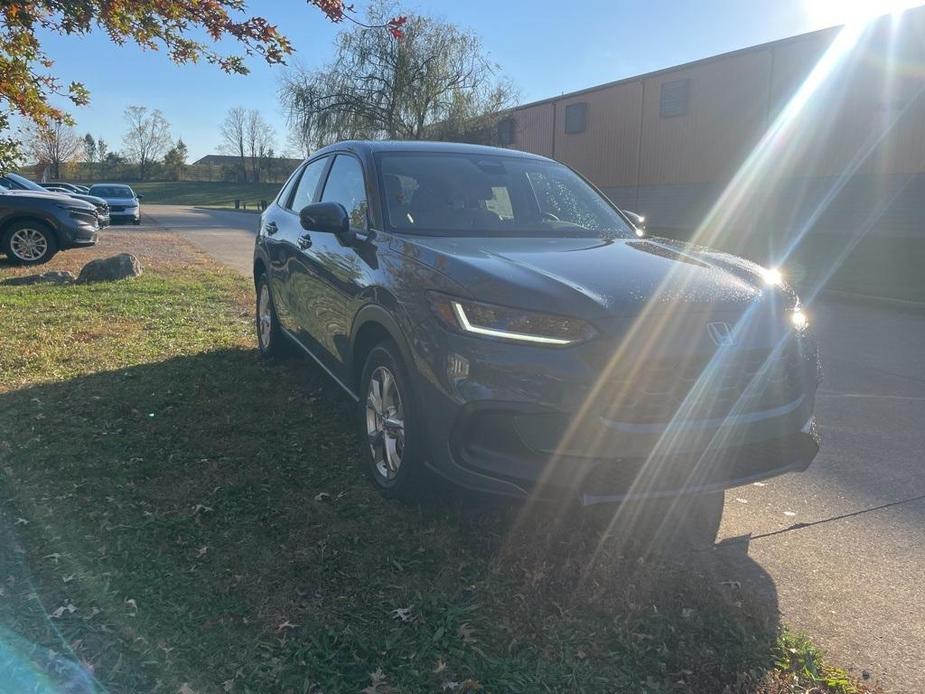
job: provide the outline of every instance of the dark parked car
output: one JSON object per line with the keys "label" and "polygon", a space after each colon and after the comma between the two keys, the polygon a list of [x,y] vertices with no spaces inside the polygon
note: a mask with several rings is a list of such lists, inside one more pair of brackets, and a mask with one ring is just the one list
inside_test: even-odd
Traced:
{"label": "dark parked car", "polygon": [[0,186],[0,251],[6,254],[12,261],[24,264],[37,264],[47,262],[57,251],[80,246],[96,244],[99,228],[97,210],[92,204],[80,200],[49,192],[37,192],[29,190],[11,190]]}
{"label": "dark parked car", "polygon": [[25,190],[43,193],[50,192],[63,195],[90,203],[97,209],[99,228],[104,228],[110,224],[110,211],[108,203],[102,198],[77,192],[48,190],[43,186],[15,173],[8,173],[0,177],[0,186],[13,190]]}
{"label": "dark parked car", "polygon": [[144,196],[136,194],[130,186],[123,184],[94,184],[90,189],[90,194],[104,199],[109,205],[112,222],[126,221],[138,225],[140,221],[140,199]]}
{"label": "dark parked car", "polygon": [[724,488],[808,466],[818,451],[813,409],[819,375],[816,348],[798,298],[778,275],[744,259],[663,239],[644,239],[617,208],[573,170],[551,160],[530,154],[478,146],[413,142],[347,142],[324,148],[298,168],[262,216],[254,254],[259,348],[269,356],[294,343],[303,349],[357,402],[370,477],[385,495],[409,498],[431,488],[433,472],[469,489],[520,498],[573,496],[586,504],[679,497],[693,515],[688,521],[710,540],[719,526]]}
{"label": "dark parked car", "polygon": [[63,189],[73,193],[87,194],[89,190],[88,187],[70,183],[57,181],[50,181],[48,182],[40,182],[39,185],[47,189]]}

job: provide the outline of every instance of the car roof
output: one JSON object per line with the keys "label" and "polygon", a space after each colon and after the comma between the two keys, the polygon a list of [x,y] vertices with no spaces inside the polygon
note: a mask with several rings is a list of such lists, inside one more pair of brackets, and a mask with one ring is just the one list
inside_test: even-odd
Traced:
{"label": "car roof", "polygon": [[365,154],[383,152],[412,152],[451,153],[503,156],[548,161],[552,160],[542,156],[517,150],[497,147],[464,143],[414,140],[347,140],[330,145],[313,152],[312,157],[336,151],[351,151],[358,154]]}

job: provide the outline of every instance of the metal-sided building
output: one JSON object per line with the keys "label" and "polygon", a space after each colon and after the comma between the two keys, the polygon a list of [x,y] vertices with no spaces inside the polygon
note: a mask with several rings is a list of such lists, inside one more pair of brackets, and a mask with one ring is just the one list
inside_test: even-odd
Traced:
{"label": "metal-sided building", "polygon": [[[646,215],[652,228],[677,236],[696,239],[775,260],[796,254],[817,267],[825,248],[835,243],[832,253],[848,256],[847,264],[869,261],[871,239],[888,239],[887,244],[901,250],[907,242],[922,264],[925,257],[925,7],[857,26],[836,27],[768,43],[520,106],[498,128],[504,145],[553,157],[580,171],[621,206]],[[877,266],[899,263],[899,272],[915,271],[904,251],[898,250],[898,256],[876,260]],[[866,290],[879,291],[875,281]],[[809,274],[821,276],[819,266]]]}

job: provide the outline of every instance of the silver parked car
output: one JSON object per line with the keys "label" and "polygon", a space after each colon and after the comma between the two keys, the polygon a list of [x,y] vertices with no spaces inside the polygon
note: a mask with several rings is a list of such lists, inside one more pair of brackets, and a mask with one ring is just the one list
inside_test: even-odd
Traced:
{"label": "silver parked car", "polygon": [[102,198],[109,204],[110,212],[110,217],[113,223],[120,221],[130,221],[136,225],[140,223],[140,200],[143,196],[135,193],[127,184],[104,183],[102,184],[94,184],[90,189],[90,194]]}

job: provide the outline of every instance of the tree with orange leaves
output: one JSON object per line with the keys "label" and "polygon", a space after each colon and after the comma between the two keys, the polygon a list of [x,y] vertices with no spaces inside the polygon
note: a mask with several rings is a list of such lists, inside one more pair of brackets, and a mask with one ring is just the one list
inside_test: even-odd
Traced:
{"label": "tree with orange leaves", "polygon": [[[270,64],[282,63],[293,50],[292,45],[278,29],[264,18],[245,16],[245,0],[38,0],[0,0],[0,110],[0,131],[8,126],[8,112],[12,111],[42,127],[59,121],[70,125],[73,121],[68,112],[48,102],[52,95],[64,96],[77,107],[89,102],[89,92],[79,81],[64,85],[51,72],[55,62],[42,48],[37,30],[80,36],[101,29],[117,44],[132,42],[148,50],[164,50],[177,64],[206,61],[229,73],[247,74],[246,56],[258,56]],[[330,21],[339,22],[351,18],[354,8],[340,0],[307,0],[308,4],[317,7]],[[243,45],[243,55],[225,55],[189,35],[192,30],[204,30],[213,41],[231,38]],[[0,141],[0,168],[7,169],[18,154],[18,141],[8,137]],[[399,39],[404,18],[396,18],[383,26]]]}

